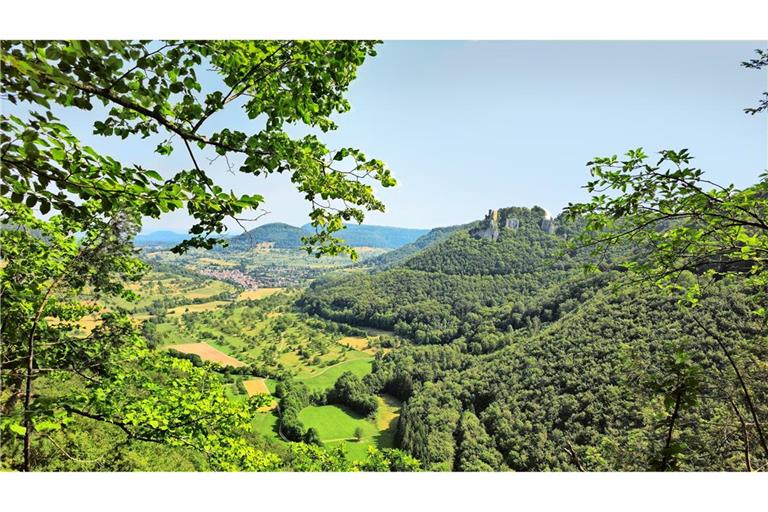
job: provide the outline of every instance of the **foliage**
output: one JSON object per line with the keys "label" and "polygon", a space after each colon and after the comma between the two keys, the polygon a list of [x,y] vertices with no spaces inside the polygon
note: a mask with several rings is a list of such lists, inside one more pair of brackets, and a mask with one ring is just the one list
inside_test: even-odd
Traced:
{"label": "foliage", "polygon": [[[258,194],[237,194],[223,190],[198,162],[206,154],[236,162],[238,172],[259,176],[289,172],[293,183],[312,205],[311,220],[316,232],[305,239],[309,250],[319,254],[356,253],[332,235],[351,219],[362,222],[365,210],[383,210],[384,205],[375,198],[367,177],[387,187],[396,183],[383,163],[354,148],[328,149],[314,134],[292,139],[284,129],[287,124],[300,123],[324,132],[337,128],[330,116],[350,110],[344,94],[365,59],[375,54],[373,41],[3,41],[2,46],[2,93],[9,103],[29,106],[24,118],[4,114],[0,117],[2,158],[2,196],[40,208],[43,215],[51,210],[78,221],[93,215],[81,201],[95,198],[104,213],[116,211],[119,203],[128,199],[143,216],[154,217],[184,207],[195,220],[190,238],[175,247],[179,252],[191,247],[212,247],[223,239],[209,237],[224,232],[226,217],[242,221],[245,210],[258,208],[264,198]],[[97,113],[93,133],[107,137],[152,137],[159,142],[153,151],[167,156],[180,147],[189,154],[189,166],[166,178],[154,170],[125,165],[86,146],[57,116],[62,107]],[[250,133],[227,127],[204,135],[210,119],[231,104],[239,106],[252,126]],[[198,74],[205,68],[212,68],[223,84],[211,88]]]}
{"label": "foliage", "polygon": [[[405,401],[398,425],[397,443],[431,470],[489,471],[509,469],[519,471],[564,470],[646,470],[659,468],[685,470],[739,470],[764,466],[756,422],[752,422],[732,366],[717,340],[723,340],[754,397],[758,419],[766,421],[764,347],[760,336],[762,319],[750,311],[756,284],[738,276],[718,281],[703,289],[695,312],[679,308],[684,290],[650,288],[637,282],[618,263],[643,256],[636,248],[618,244],[595,256],[587,250],[561,249],[565,236],[578,237],[586,222],[581,218],[569,225],[561,217],[557,236],[536,229],[502,232],[498,241],[477,240],[461,230],[396,267],[373,274],[326,278],[309,288],[301,303],[312,312],[358,325],[389,327],[416,342],[377,356],[365,382],[373,392],[387,392]],[[695,275],[685,271],[680,277],[680,286],[695,282]],[[509,269],[509,274],[484,275],[495,270],[495,261]],[[582,268],[591,266],[603,272],[583,274]],[[406,315],[410,310],[423,316],[421,321]],[[452,330],[439,330],[448,322],[453,324]],[[406,268],[417,262],[420,269]],[[672,422],[676,402],[679,410]]]}
{"label": "foliage", "polygon": [[[596,159],[590,162],[592,175],[597,178],[586,185],[587,191],[595,194],[589,203],[570,204],[567,209],[570,216],[582,216],[586,218],[585,234],[575,243],[593,245],[599,251],[607,246],[630,243],[637,245],[646,253],[644,258],[634,258],[625,264],[628,268],[661,283],[679,285],[679,278],[686,270],[704,276],[706,283],[728,273],[742,273],[752,276],[759,282],[765,282],[764,272],[768,254],[768,224],[765,219],[768,203],[768,174],[763,174],[758,184],[742,189],[732,186],[719,186],[705,179],[703,171],[690,165],[692,158],[687,150],[662,152],[658,163],[651,164],[642,149],[628,151],[625,160],[620,161],[616,156]],[[695,302],[699,287],[689,287],[691,301]],[[620,194],[607,194],[610,189]]]}
{"label": "foliage", "polygon": [[333,450],[324,450],[308,444],[291,444],[291,450],[295,459],[289,462],[292,471],[349,472],[361,471],[374,472],[388,471],[407,472],[418,471],[420,467],[417,460],[399,450],[391,449],[380,449],[369,447],[368,458],[362,462],[349,459],[345,450],[341,446]]}
{"label": "foliage", "polygon": [[[102,313],[101,322],[87,335],[81,334],[76,322],[100,308],[81,301],[82,292],[130,297],[125,281],[138,278],[146,268],[135,256],[130,240],[135,231],[135,221],[125,213],[111,218],[94,215],[79,222],[61,214],[46,221],[36,218],[29,207],[1,198],[5,228],[0,233],[4,263],[0,271],[2,282],[3,440],[4,466],[34,469],[39,451],[32,443],[55,432],[68,430],[77,416],[118,426],[123,442],[141,441],[188,447],[204,452],[213,469],[267,469],[276,463],[276,457],[253,448],[239,435],[249,427],[249,408],[232,403],[226,397],[216,374],[165,354],[148,351],[130,319],[114,313]],[[35,393],[34,383],[41,379],[47,384],[67,383],[46,393]],[[24,439],[21,461],[15,445]],[[89,202],[86,206],[98,212],[98,205]]]}
{"label": "foliage", "polygon": [[378,402],[376,398],[357,376],[350,372],[344,372],[337,380],[333,387],[327,391],[327,402],[336,404],[345,405],[360,414],[364,416],[374,415],[378,408]]}
{"label": "foliage", "polygon": [[280,398],[280,429],[283,435],[288,439],[292,441],[301,441],[305,439],[306,432],[303,425],[298,416],[300,411],[306,407],[311,403],[311,396],[309,391],[305,384],[289,380],[279,382],[276,388],[275,395]]}
{"label": "foliage", "polygon": [[[768,66],[768,50],[759,49],[755,50],[758,57],[742,62],[742,66],[749,69],[761,69]],[[743,109],[745,112],[752,115],[768,110],[768,92],[764,92],[757,106]]]}

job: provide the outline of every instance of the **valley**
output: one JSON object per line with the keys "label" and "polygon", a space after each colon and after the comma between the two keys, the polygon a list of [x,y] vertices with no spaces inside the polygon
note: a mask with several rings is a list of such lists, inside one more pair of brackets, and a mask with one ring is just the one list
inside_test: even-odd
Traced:
{"label": "valley", "polygon": [[[220,374],[231,400],[245,402],[257,394],[269,395],[269,403],[255,411],[252,424],[254,433],[263,437],[278,450],[290,440],[280,432],[280,411],[275,393],[278,382],[290,380],[303,384],[312,392],[321,393],[333,387],[338,378],[347,372],[361,378],[369,374],[376,354],[387,351],[393,333],[374,329],[362,329],[308,315],[294,306],[303,291],[302,286],[308,275],[349,267],[349,261],[318,262],[294,249],[279,249],[263,244],[253,249],[220,251],[212,258],[199,253],[179,257],[154,247],[143,259],[155,269],[131,289],[138,295],[135,301],[105,301],[105,308],[130,312],[150,345]],[[336,404],[310,405],[300,410],[298,416],[304,429],[316,429],[319,444],[330,448],[343,447],[352,459],[365,460],[369,447],[393,448],[401,401],[384,394],[376,397],[378,407],[374,415],[363,415],[348,407]],[[362,262],[369,255],[384,254],[384,250],[362,248]],[[242,278],[232,278],[232,269],[242,269]],[[288,285],[284,287],[260,287],[258,283]],[[84,324],[84,333],[93,329],[94,325]],[[281,281],[280,275],[290,276],[289,282]],[[269,273],[268,281],[260,276]]]}
{"label": "valley", "polygon": [[[584,272],[594,258],[587,250],[569,248],[566,241],[582,228],[561,216],[553,219],[544,209],[511,207],[489,212],[485,219],[454,227],[437,229],[400,248],[362,251],[361,263],[352,263],[341,258],[317,261],[291,249],[278,249],[262,240],[252,249],[240,245],[210,253],[191,252],[181,257],[153,247],[144,258],[154,269],[135,289],[139,300],[104,304],[131,312],[150,345],[220,374],[231,400],[245,403],[258,394],[268,395],[267,403],[254,411],[253,431],[278,452],[290,441],[319,444],[328,449],[342,447],[352,459],[364,460],[368,447],[404,449],[429,470],[571,470],[577,462],[593,471],[608,467],[634,470],[652,463],[656,436],[661,435],[651,418],[663,414],[653,390],[629,384],[634,375],[650,375],[655,367],[663,367],[681,345],[667,340],[693,332],[673,303],[657,292],[624,283],[621,262],[629,253],[619,246],[600,261],[599,271]],[[723,307],[736,312],[749,306],[745,288],[736,282],[724,282],[704,295],[701,310]],[[686,413],[700,422],[696,431],[681,430],[691,443],[703,443],[710,432],[705,419],[731,414],[716,402],[706,402]],[[764,355],[748,341],[757,327],[736,313],[728,335],[743,338],[756,364]],[[717,368],[723,364],[704,338],[695,349],[705,355],[700,364]],[[276,278],[263,279],[270,271],[293,278],[286,286],[273,287]],[[702,468],[726,455],[713,452],[691,465]],[[616,443],[642,442],[631,453],[615,452]],[[749,364],[755,390],[764,369]],[[250,281],[230,277],[234,268]],[[641,327],[653,323],[653,335]]]}
{"label": "valley", "polygon": [[[765,171],[768,52],[763,42],[509,41],[233,40],[57,40],[41,38],[2,42],[0,249],[0,473],[45,471],[344,472],[768,472],[768,175]],[[482,508],[488,492],[456,487]],[[266,488],[291,509],[291,491]],[[485,478],[517,505],[516,493]]]}

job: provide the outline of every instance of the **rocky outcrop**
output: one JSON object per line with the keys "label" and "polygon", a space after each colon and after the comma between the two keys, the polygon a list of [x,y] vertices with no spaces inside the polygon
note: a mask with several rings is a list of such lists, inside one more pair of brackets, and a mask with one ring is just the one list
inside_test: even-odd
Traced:
{"label": "rocky outcrop", "polygon": [[552,218],[546,210],[540,207],[527,208],[511,207],[499,210],[495,209],[490,210],[478,227],[471,230],[470,235],[479,239],[485,239],[495,241],[499,239],[501,229],[515,231],[525,225],[534,226],[549,234],[555,234],[557,229],[556,221]]}
{"label": "rocky outcrop", "polygon": [[540,224],[540,229],[545,232],[551,234],[555,233],[557,227],[554,220],[550,218],[543,218]]}
{"label": "rocky outcrop", "polygon": [[470,231],[470,235],[476,238],[487,239],[494,241],[498,239],[500,231],[499,228],[499,214],[498,210],[491,209],[486,216],[479,227]]}

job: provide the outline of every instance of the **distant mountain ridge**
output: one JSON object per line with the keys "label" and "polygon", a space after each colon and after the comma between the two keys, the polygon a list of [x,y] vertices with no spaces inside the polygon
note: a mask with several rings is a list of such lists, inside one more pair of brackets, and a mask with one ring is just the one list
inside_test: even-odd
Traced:
{"label": "distant mountain ridge", "polygon": [[298,248],[302,246],[301,238],[307,235],[306,231],[300,228],[284,223],[268,223],[231,238],[229,246],[233,248],[240,248],[259,243],[274,243],[273,247],[283,249],[291,249]]}
{"label": "distant mountain ridge", "polygon": [[[420,229],[370,225],[347,224],[345,229],[335,234],[339,238],[344,239],[351,247],[366,247],[394,249],[413,242],[430,231],[426,229]],[[312,233],[311,225],[307,224],[297,227],[282,223],[271,223],[260,226],[233,238],[230,242],[230,246],[267,242],[273,242],[275,248],[298,248],[302,246],[301,238]]]}
{"label": "distant mountain ridge", "polygon": [[[335,235],[345,240],[353,247],[367,247],[389,249],[395,249],[414,242],[421,237],[429,233],[430,229],[405,228],[386,226],[348,224],[345,229]],[[311,225],[307,224],[299,227],[277,222],[262,225],[230,239],[230,248],[240,248],[260,243],[272,243],[274,248],[285,249],[295,249],[303,246],[301,238],[312,233]],[[187,238],[189,234],[165,230],[152,232],[138,235],[135,240],[136,245],[163,245],[176,244]]]}

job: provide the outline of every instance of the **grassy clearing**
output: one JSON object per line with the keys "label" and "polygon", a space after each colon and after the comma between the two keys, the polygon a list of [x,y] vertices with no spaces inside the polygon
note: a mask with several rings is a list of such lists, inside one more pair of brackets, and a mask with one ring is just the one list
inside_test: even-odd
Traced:
{"label": "grassy clearing", "polygon": [[299,418],[305,426],[317,429],[321,440],[325,442],[356,441],[355,432],[359,427],[363,433],[362,442],[370,441],[376,438],[379,432],[375,425],[372,421],[361,416],[346,407],[333,405],[311,406],[304,409],[299,413]]}
{"label": "grassy clearing", "polygon": [[298,380],[302,381],[311,389],[327,389],[333,386],[340,375],[347,371],[351,372],[361,378],[371,372],[372,362],[372,357],[365,355],[368,357],[343,362],[333,366],[322,369],[314,375],[299,377]]}
{"label": "grassy clearing", "polygon": [[[381,448],[394,447],[394,435],[400,404],[390,397],[381,399],[380,410],[375,419],[362,417],[346,407],[333,405],[307,407],[300,412],[299,418],[307,428],[314,427],[318,432],[320,439],[326,447],[334,447],[342,444],[353,459],[363,459],[367,457],[368,447],[373,446]],[[362,432],[362,438],[358,440],[355,434],[358,427]]]}
{"label": "grassy clearing", "polygon": [[192,304],[175,307],[167,310],[165,314],[172,316],[181,315],[185,313],[197,313],[217,309],[229,303],[225,301],[214,301],[197,304]]}
{"label": "grassy clearing", "polygon": [[264,412],[259,412],[253,415],[254,417],[252,423],[255,432],[257,432],[269,440],[276,442],[283,442],[278,433],[278,417],[276,411],[266,411]]}

